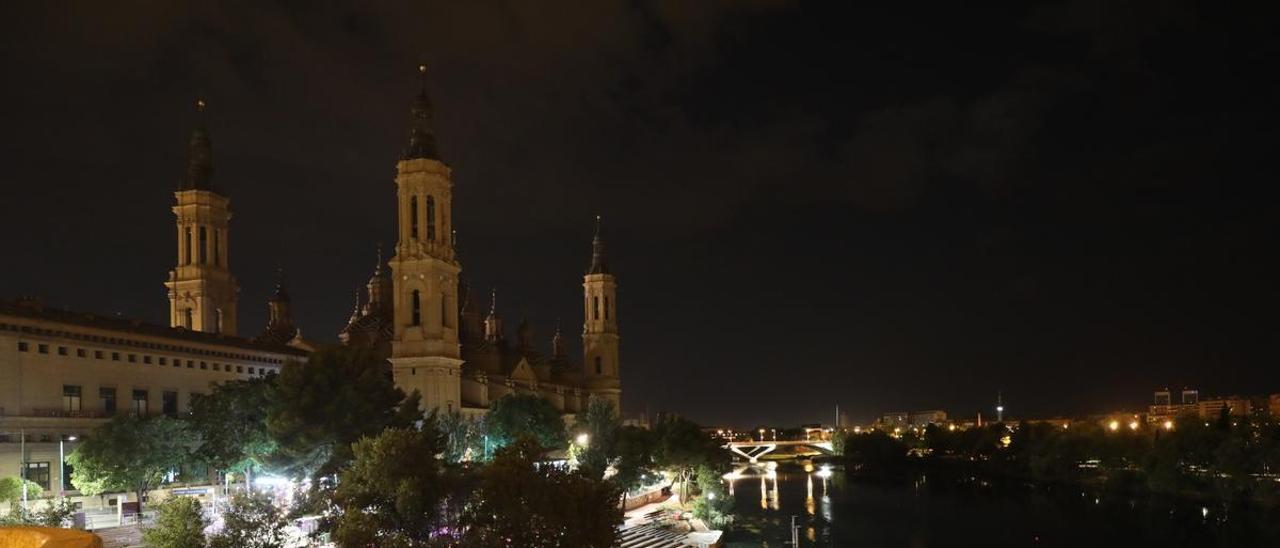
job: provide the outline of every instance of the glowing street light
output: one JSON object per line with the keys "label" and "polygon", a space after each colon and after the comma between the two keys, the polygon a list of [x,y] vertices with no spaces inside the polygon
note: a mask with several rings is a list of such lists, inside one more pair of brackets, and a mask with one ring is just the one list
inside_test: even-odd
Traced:
{"label": "glowing street light", "polygon": [[1113,432],[1118,430],[1120,425],[1118,420],[1111,420],[1108,425],[1109,430],[1113,431]]}
{"label": "glowing street light", "polygon": [[1172,420],[1165,420],[1163,424],[1163,427],[1167,430],[1171,430],[1174,428],[1174,424]]}
{"label": "glowing street light", "polygon": [[1131,430],[1136,431],[1139,427],[1139,423],[1135,420],[1136,421],[1131,421],[1128,425]]}
{"label": "glowing street light", "polygon": [[575,439],[576,444],[582,447],[587,447],[589,440],[589,435],[586,433],[582,433],[577,435]]}

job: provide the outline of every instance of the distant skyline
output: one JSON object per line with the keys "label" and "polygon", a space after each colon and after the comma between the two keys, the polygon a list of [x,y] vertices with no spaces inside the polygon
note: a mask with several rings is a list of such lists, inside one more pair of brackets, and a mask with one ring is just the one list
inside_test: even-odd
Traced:
{"label": "distant skyline", "polygon": [[0,8],[2,65],[0,227],[7,236],[0,299],[36,294],[53,306],[167,323],[164,278],[173,263],[172,194],[183,171],[196,97],[206,98],[217,183],[231,198],[230,268],[240,281],[241,333],[261,330],[277,265],[285,269],[298,323],[307,339],[332,342],[374,266],[376,245],[395,243],[394,162],[405,143],[418,63],[426,62],[441,156],[454,170],[460,260],[476,296],[495,288],[509,329],[527,315],[545,349],[559,320],[569,335],[581,323],[580,297],[596,214],[600,216],[619,290],[624,405],[628,414],[672,410],[704,423],[742,426],[830,421],[836,404],[861,421],[891,410],[944,409],[956,416],[991,413],[1000,390],[1009,416],[1075,414],[1145,405],[1156,388],[1192,386],[1207,395],[1280,392],[1274,183],[1280,85],[1268,69],[1280,48],[1266,18],[1232,6],[1174,1],[1117,5],[1100,1],[991,6],[816,5],[775,2],[416,3],[409,7],[279,5],[272,3],[161,5],[142,10],[103,4],[10,3]]}

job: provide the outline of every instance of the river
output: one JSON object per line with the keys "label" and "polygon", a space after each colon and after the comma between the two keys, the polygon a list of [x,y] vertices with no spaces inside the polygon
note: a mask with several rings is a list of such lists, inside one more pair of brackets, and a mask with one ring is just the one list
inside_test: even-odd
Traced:
{"label": "river", "polygon": [[1095,494],[1076,488],[1032,488],[1021,484],[1001,485],[973,477],[916,476],[898,481],[874,483],[847,477],[839,467],[825,469],[795,461],[771,466],[740,466],[726,478],[734,499],[735,524],[726,537],[728,548],[789,546],[792,515],[799,526],[801,547],[1077,547],[1112,546],[1137,547],[1280,547],[1280,517],[1273,511],[1232,509],[1227,506],[1158,498]]}

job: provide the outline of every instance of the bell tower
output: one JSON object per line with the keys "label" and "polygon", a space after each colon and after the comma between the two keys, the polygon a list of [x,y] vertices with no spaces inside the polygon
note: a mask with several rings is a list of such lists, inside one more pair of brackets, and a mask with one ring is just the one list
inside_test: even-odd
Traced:
{"label": "bell tower", "polygon": [[456,258],[452,238],[452,193],[451,170],[440,158],[431,124],[433,111],[425,86],[425,65],[419,65],[423,85],[412,107],[409,143],[397,164],[398,240],[390,265],[393,281],[394,333],[390,360],[396,385],[406,392],[420,391],[423,409],[459,410],[461,405],[461,358],[457,324],[459,316],[457,296],[460,265]]}
{"label": "bell tower", "polygon": [[621,414],[620,399],[621,394],[619,370],[619,335],[617,319],[617,281],[607,265],[604,243],[600,233],[600,216],[596,217],[596,233],[592,243],[592,259],[584,278],[584,312],[583,343],[585,374],[588,390],[593,397],[601,397],[613,403],[616,411]]}
{"label": "bell tower", "polygon": [[212,186],[213,167],[211,145],[203,114],[205,102],[198,99],[197,108],[199,117],[190,141],[187,172],[175,193],[176,203],[173,209],[176,218],[177,238],[177,262],[166,283],[170,305],[170,325],[197,331],[235,335],[237,331],[236,312],[238,286],[228,267],[228,226],[230,218],[229,199]]}

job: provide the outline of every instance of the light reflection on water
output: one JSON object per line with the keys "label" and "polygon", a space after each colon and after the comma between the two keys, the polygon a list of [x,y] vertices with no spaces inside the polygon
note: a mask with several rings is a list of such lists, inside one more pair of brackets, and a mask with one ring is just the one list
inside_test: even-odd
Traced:
{"label": "light reflection on water", "polygon": [[788,547],[793,516],[799,528],[800,546],[1082,546],[1104,538],[1125,546],[1280,546],[1280,516],[1275,511],[1229,510],[1226,506],[1102,493],[1064,487],[1031,489],[1019,484],[999,485],[981,477],[915,476],[896,481],[867,482],[847,480],[842,469],[823,469],[799,460],[775,466],[740,465],[724,477],[735,503],[736,522],[726,537],[728,548]]}

